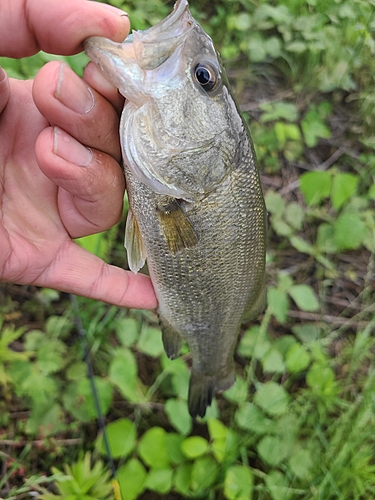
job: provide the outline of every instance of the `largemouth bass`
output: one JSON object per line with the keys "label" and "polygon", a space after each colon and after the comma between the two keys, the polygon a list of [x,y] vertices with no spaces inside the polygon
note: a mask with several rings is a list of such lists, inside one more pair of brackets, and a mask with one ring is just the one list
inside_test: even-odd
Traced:
{"label": "largemouth bass", "polygon": [[130,208],[127,221],[125,240],[130,270],[137,273],[147,260],[149,271],[159,303],[158,311],[165,350],[170,359],[178,356],[183,338],[188,342],[193,357],[188,402],[191,417],[203,416],[215,393],[229,388],[235,382],[234,351],[242,320],[255,318],[264,308],[266,295],[264,282],[265,258],[266,212],[251,139],[231,94],[226,76],[210,38],[192,17],[186,0],[179,0],[168,17],[148,30],[134,32],[121,44],[99,37],[91,37],[85,41],[85,51],[102,71],[105,77],[117,87],[126,100],[121,119],[120,134]]}

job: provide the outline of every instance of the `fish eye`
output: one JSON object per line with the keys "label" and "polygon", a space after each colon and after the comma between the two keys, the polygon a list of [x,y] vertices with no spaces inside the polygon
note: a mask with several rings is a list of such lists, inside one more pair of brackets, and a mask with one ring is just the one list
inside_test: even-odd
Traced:
{"label": "fish eye", "polygon": [[203,89],[207,91],[210,91],[214,89],[216,85],[218,80],[218,76],[216,70],[212,66],[207,63],[200,63],[195,66],[194,75],[196,80]]}

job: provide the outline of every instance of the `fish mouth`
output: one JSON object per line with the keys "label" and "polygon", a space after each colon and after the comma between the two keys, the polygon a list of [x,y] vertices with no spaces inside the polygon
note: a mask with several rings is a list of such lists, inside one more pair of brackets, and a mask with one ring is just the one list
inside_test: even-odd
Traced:
{"label": "fish mouth", "polygon": [[89,58],[100,68],[107,80],[117,87],[126,98],[133,102],[142,101],[149,91],[145,89],[145,72],[156,69],[172,56],[176,50],[185,40],[193,27],[195,22],[190,13],[187,0],[178,0],[171,14],[157,24],[144,31],[134,31],[120,44],[103,37],[89,37],[83,43],[84,49]]}
{"label": "fish mouth", "polygon": [[138,63],[140,67],[147,70],[154,69],[159,66],[170,56],[177,46],[181,43],[191,30],[193,22],[193,19],[190,13],[187,0],[178,0],[175,5],[171,14],[157,24],[146,30],[142,31],[135,31],[126,39],[125,43],[133,43],[135,55]]}

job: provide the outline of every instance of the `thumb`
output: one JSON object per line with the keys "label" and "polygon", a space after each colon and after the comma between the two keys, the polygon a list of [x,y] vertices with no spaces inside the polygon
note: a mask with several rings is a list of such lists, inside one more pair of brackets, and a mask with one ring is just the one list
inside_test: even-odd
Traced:
{"label": "thumb", "polygon": [[25,57],[34,54],[40,50],[51,53],[63,55],[72,55],[82,50],[81,42],[89,36],[95,35],[107,37],[117,41],[123,41],[129,30],[129,21],[124,12],[112,6],[95,1],[79,0],[28,0],[28,2],[14,1],[6,3],[5,10],[2,5],[0,20],[0,54],[9,57]]}
{"label": "thumb", "polygon": [[0,65],[0,113],[2,112],[6,105],[8,101],[10,93],[9,86],[9,82],[8,77],[6,73]]}
{"label": "thumb", "polygon": [[157,302],[151,281],[149,277],[141,274],[136,274],[108,264],[70,240],[61,247],[59,255],[51,265],[39,278],[34,284],[102,301],[122,307],[148,309],[156,308]]}

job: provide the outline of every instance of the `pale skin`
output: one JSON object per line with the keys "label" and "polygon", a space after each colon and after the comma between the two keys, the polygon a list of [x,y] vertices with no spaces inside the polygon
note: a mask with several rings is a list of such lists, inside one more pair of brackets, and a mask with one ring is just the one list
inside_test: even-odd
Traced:
{"label": "pale skin", "polygon": [[[106,230],[120,220],[125,183],[120,164],[121,158],[118,133],[119,114],[123,103],[116,89],[110,86],[91,63],[87,66],[82,80],[65,64],[55,61],[44,65],[33,82],[10,79],[0,69],[0,281],[48,287],[108,302],[119,306],[151,309],[156,307],[157,303],[150,279],[107,264],[78,246],[72,239]],[[15,57],[29,56],[41,50],[62,55],[76,54],[82,50],[81,42],[90,35],[104,36],[121,42],[129,31],[129,20],[119,11],[99,3],[83,0],[1,0],[0,21],[0,56]]]}

